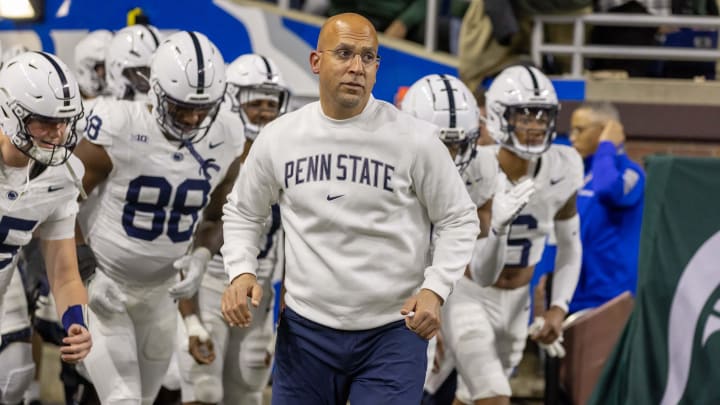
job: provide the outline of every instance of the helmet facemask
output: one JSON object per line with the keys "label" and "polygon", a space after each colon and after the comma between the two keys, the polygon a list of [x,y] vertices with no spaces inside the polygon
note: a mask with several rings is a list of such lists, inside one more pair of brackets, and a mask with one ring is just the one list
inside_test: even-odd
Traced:
{"label": "helmet facemask", "polygon": [[[192,103],[176,100],[169,96],[156,81],[153,85],[153,92],[156,99],[156,118],[158,123],[166,134],[172,138],[184,142],[196,143],[204,138],[216,117],[223,99],[222,97],[215,101],[207,103]],[[183,121],[181,116],[187,114],[197,114],[199,119],[197,124],[189,124]]]}
{"label": "helmet facemask", "polygon": [[[239,115],[245,127],[245,133],[247,137],[254,140],[259,132],[265,125],[286,112],[287,110],[290,95],[288,89],[273,83],[264,83],[259,85],[241,86],[235,84],[229,83],[228,90],[232,102],[231,111]],[[260,117],[253,122],[248,113],[251,109],[258,113],[250,115]],[[262,113],[267,111],[269,113],[263,116]]]}
{"label": "helmet facemask", "polygon": [[476,142],[479,135],[479,130],[474,130],[469,132],[462,128],[441,128],[439,134],[439,138],[454,155],[454,161],[461,176],[476,154]]}
{"label": "helmet facemask", "polygon": [[[76,123],[84,115],[82,110],[74,116],[61,118],[47,117],[35,114],[16,102],[12,102],[9,106],[12,114],[16,117],[17,127],[11,138],[12,143],[22,152],[32,159],[44,165],[51,166],[56,166],[64,164],[70,156],[77,142]],[[29,124],[34,121],[44,125],[60,125],[65,124],[64,132],[61,138],[62,142],[57,144],[46,142],[33,136]]]}
{"label": "helmet facemask", "polygon": [[128,100],[146,100],[148,91],[150,90],[150,84],[149,80],[150,74],[150,66],[140,66],[138,67],[127,67],[122,70],[122,76],[125,83],[125,93],[122,98]]}
{"label": "helmet facemask", "polygon": [[104,74],[105,70],[105,63],[101,60],[93,60],[87,59],[80,62],[76,67],[76,71],[78,78],[83,77],[83,81],[84,85],[81,89],[86,97],[96,97],[96,96],[107,93],[107,82]]}
{"label": "helmet facemask", "polygon": [[553,105],[514,105],[506,107],[503,116],[503,125],[501,129],[505,134],[505,141],[502,145],[524,159],[530,159],[538,157],[548,150],[556,134],[556,120],[559,106]]}

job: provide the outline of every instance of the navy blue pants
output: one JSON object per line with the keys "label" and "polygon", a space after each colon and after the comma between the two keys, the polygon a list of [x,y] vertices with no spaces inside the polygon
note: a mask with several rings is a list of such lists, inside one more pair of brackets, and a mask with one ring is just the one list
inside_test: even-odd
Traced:
{"label": "navy blue pants", "polygon": [[426,351],[427,341],[408,329],[403,321],[394,322],[374,329],[359,331],[345,331],[329,328],[311,321],[286,308],[281,316],[278,331],[272,389],[272,405],[308,404],[319,405],[345,405],[349,399],[352,405],[419,405],[422,399],[427,359]]}

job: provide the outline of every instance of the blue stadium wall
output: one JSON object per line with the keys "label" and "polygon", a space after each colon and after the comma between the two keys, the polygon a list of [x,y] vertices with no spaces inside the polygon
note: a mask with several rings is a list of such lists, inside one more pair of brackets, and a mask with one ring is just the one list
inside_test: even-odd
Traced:
{"label": "blue stadium wall", "polygon": [[[46,0],[44,20],[38,23],[18,23],[7,20],[0,20],[0,41],[4,50],[15,43],[22,43],[32,49],[55,53],[71,66],[74,46],[87,32],[98,29],[118,30],[126,25],[128,11],[139,6],[150,19],[151,23],[166,34],[180,29],[198,31],[207,35],[219,48],[228,63],[243,53],[260,52],[276,61],[295,94],[313,97],[317,95],[317,80],[308,69],[308,56],[316,41],[319,30],[319,26],[275,14],[260,8],[239,5],[227,0],[114,0],[108,1],[86,0]],[[399,87],[409,85],[422,76],[433,73],[458,74],[455,67],[441,63],[382,44],[379,51],[382,61],[374,94],[379,99],[391,101]],[[584,82],[556,81],[561,100],[580,100],[584,98]]]}

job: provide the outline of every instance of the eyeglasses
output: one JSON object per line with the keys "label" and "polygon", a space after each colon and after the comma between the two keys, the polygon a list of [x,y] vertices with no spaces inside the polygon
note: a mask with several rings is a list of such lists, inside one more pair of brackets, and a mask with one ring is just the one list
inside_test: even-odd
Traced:
{"label": "eyeglasses", "polygon": [[336,59],[344,63],[348,63],[354,59],[356,55],[359,55],[362,63],[366,66],[370,66],[375,63],[380,61],[380,56],[371,51],[362,51],[358,53],[353,50],[344,48],[328,50],[318,50],[317,53],[328,52],[333,54]]}

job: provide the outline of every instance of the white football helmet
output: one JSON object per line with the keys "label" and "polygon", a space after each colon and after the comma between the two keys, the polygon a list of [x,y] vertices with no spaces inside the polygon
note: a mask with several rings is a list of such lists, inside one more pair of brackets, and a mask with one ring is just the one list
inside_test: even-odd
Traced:
{"label": "white football helmet", "polygon": [[458,147],[455,162],[461,174],[476,154],[476,141],[479,135],[479,109],[472,93],[459,79],[451,75],[439,74],[432,74],[424,77],[415,82],[404,95],[401,105],[401,109],[420,119],[430,122],[439,127],[438,137],[449,147]]}
{"label": "white football helmet", "polygon": [[[152,59],[150,80],[151,90],[150,100],[152,104],[154,116],[167,135],[182,141],[189,140],[196,143],[204,136],[216,117],[225,92],[226,84],[225,65],[221,53],[211,41],[203,34],[191,31],[183,31],[171,35],[159,46]],[[198,120],[192,124],[182,116],[195,115]]]}
{"label": "white football helmet", "polygon": [[[236,59],[227,67],[227,95],[229,99],[231,111],[239,115],[245,127],[245,135],[253,141],[261,129],[270,121],[285,113],[289,104],[290,92],[284,81],[276,64],[270,59],[264,56],[256,54],[245,54]],[[277,103],[277,108],[271,118],[265,122],[253,122],[248,116],[246,108],[252,108],[246,104],[257,100],[271,100]]]}
{"label": "white football helmet", "polygon": [[[21,151],[36,161],[45,165],[60,165],[68,159],[77,140],[75,129],[77,121],[84,114],[78,84],[70,70],[59,58],[45,52],[26,52],[7,61],[0,73],[0,124],[4,133],[11,138],[12,143]],[[28,128],[28,122],[31,118],[45,123],[58,124],[63,123],[67,124],[65,133],[60,143],[54,144],[43,142],[34,138]]]}
{"label": "white football helmet", "polygon": [[[489,133],[499,144],[525,159],[531,159],[539,156],[549,148],[556,134],[556,119],[559,108],[558,98],[552,83],[541,71],[534,67],[524,66],[512,66],[502,71],[494,80],[486,94],[486,124]],[[543,123],[545,128],[539,127],[531,128],[518,125],[519,120],[530,120]],[[537,140],[526,143],[521,143],[516,132],[523,128],[527,138]]]}
{"label": "white football helmet", "polygon": [[104,73],[106,50],[114,35],[108,30],[101,29],[91,32],[76,45],[74,54],[75,72],[78,83],[83,94],[87,97],[95,97],[103,93],[107,87],[105,75],[101,76],[97,72],[101,65]]}
{"label": "white football helmet", "polygon": [[106,59],[108,87],[112,95],[118,99],[135,100],[147,100],[149,87],[150,62],[153,54],[161,42],[161,34],[155,27],[146,25],[133,25],[124,28],[117,32],[107,48],[107,55]]}
{"label": "white football helmet", "polygon": [[29,52],[30,50],[28,47],[22,44],[15,44],[10,47],[2,52],[2,58],[0,61],[0,68],[8,61],[16,56],[26,52]]}

